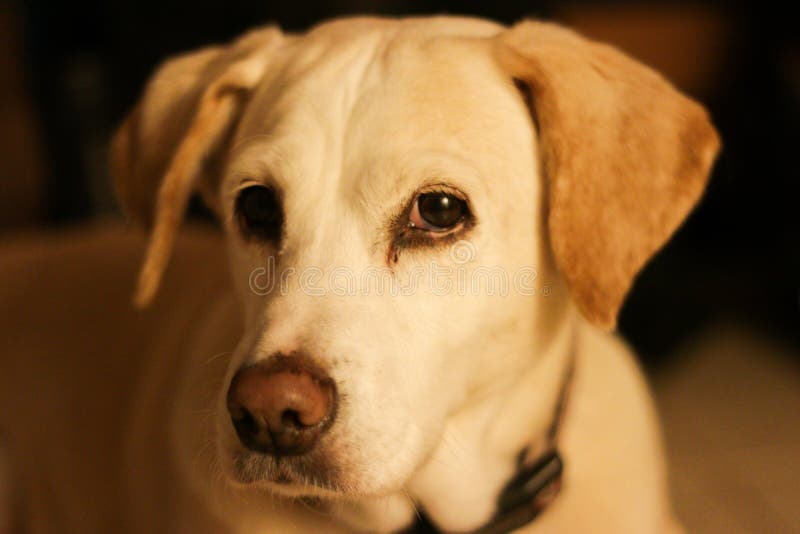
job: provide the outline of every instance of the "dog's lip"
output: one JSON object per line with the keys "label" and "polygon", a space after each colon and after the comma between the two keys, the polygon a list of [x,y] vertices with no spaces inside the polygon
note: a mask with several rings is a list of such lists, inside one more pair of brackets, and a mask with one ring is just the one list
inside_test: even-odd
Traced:
{"label": "dog's lip", "polygon": [[308,457],[274,457],[244,450],[239,450],[232,452],[228,472],[232,483],[240,486],[257,487],[262,486],[293,494],[320,494],[337,495],[341,493],[334,475],[326,468],[325,464]]}
{"label": "dog's lip", "polygon": [[251,485],[266,482],[270,482],[283,485],[291,484],[295,481],[290,464],[291,460],[273,458],[249,451],[239,450],[232,453],[232,462],[230,471],[234,482],[245,485]]}
{"label": "dog's lip", "polygon": [[280,485],[289,485],[297,483],[290,469],[289,469],[284,465],[280,464],[268,474],[263,480]]}
{"label": "dog's lip", "polygon": [[234,488],[259,492],[263,491],[273,495],[291,498],[336,500],[358,498],[380,498],[401,490],[404,483],[400,483],[377,487],[363,487],[359,481],[341,477],[336,465],[314,472],[313,460],[306,458],[309,464],[302,466],[302,457],[291,457],[275,458],[241,449],[232,453],[226,470],[228,481]]}

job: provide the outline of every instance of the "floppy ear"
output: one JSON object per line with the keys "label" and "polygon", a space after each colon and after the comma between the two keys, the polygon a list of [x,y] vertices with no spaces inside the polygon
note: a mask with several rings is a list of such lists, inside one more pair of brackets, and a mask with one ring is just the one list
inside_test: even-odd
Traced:
{"label": "floppy ear", "polygon": [[134,302],[139,306],[146,306],[154,295],[171,252],[176,233],[192,192],[198,190],[212,209],[216,211],[219,181],[229,138],[250,94],[264,74],[273,52],[281,39],[280,29],[268,28],[249,33],[226,47],[212,47],[169,60],[157,70],[149,82],[139,103],[114,136],[111,149],[111,170],[122,205],[129,216],[150,229],[151,235]]}
{"label": "floppy ear", "polygon": [[720,142],[704,108],[676,90],[658,74],[610,46],[595,43],[556,25],[529,21],[521,23],[495,37],[495,53],[504,71],[524,86],[539,130],[540,154],[547,186],[549,237],[556,264],[568,283],[572,297],[585,317],[593,323],[608,330],[615,327],[617,314],[634,278],[647,260],[664,244],[700,198]]}

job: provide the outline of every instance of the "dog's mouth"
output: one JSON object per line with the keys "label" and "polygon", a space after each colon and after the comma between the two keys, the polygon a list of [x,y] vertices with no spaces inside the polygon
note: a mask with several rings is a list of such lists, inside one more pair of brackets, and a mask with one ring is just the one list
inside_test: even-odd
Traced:
{"label": "dog's mouth", "polygon": [[268,486],[277,492],[295,495],[343,494],[344,490],[337,467],[320,454],[311,454],[295,456],[276,457],[243,450],[240,450],[232,454],[231,473],[234,483],[249,486]]}

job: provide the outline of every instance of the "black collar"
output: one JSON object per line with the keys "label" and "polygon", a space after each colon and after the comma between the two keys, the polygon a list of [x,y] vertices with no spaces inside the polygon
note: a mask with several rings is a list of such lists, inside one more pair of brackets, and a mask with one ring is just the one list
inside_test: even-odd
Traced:
{"label": "black collar", "polygon": [[[520,454],[516,473],[506,485],[499,496],[495,515],[486,523],[470,534],[505,534],[529,524],[553,501],[560,491],[563,471],[563,461],[557,447],[558,436],[565,411],[574,372],[575,360],[574,345],[551,422],[546,435],[546,451],[532,462],[525,462],[527,449]],[[416,522],[401,534],[436,534],[440,532],[421,511]]]}

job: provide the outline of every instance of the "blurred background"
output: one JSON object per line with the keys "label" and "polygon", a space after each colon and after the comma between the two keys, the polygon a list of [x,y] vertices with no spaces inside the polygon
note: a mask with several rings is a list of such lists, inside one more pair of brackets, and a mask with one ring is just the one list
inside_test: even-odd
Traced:
{"label": "blurred background", "polygon": [[754,2],[731,5],[720,2],[554,2],[495,0],[491,2],[443,2],[431,0],[336,0],[328,2],[269,2],[249,0],[103,0],[0,0],[0,240],[23,233],[51,232],[92,221],[120,218],[107,171],[107,143],[112,130],[136,100],[149,74],[166,56],[210,43],[228,41],[251,26],[277,21],[285,30],[301,30],[332,16],[355,13],[407,14],[438,13],[473,14],[508,23],[530,16],[560,21],[594,38],[611,42],[665,74],[678,87],[707,104],[725,144],[704,200],[676,236],[642,273],[621,315],[620,330],[638,351],[653,383],[665,424],[678,512],[691,530],[701,532],[800,532],[800,342],[800,185],[797,156],[800,103],[800,46],[795,17],[787,3]]}

